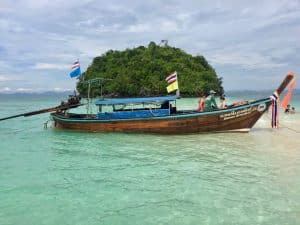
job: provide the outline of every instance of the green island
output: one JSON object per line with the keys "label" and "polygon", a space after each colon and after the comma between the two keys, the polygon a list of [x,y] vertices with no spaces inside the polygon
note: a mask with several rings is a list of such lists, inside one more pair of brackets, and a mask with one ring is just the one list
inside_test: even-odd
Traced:
{"label": "green island", "polygon": [[93,97],[103,95],[103,96],[118,97],[152,96],[165,95],[167,94],[166,88],[168,84],[164,79],[173,72],[177,71],[179,87],[181,96],[188,97],[194,97],[213,89],[220,95],[224,93],[222,85],[222,77],[218,77],[214,69],[202,55],[193,56],[178,48],[172,47],[167,45],[161,46],[151,41],[147,47],[141,46],[131,49],[127,49],[123,51],[110,50],[100,56],[95,57],[92,63],[80,77],[77,86],[77,91],[83,96],[87,96],[88,86],[85,81],[97,78],[105,78],[106,80],[91,85],[90,94]]}

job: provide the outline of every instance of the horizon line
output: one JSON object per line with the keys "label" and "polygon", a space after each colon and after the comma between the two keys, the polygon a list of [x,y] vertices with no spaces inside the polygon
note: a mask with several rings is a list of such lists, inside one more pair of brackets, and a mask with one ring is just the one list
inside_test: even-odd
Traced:
{"label": "horizon line", "polygon": [[[0,90],[0,95],[7,95],[24,94],[32,95],[51,94],[59,94],[70,93],[74,93],[74,90],[66,90],[58,91],[50,90],[48,91],[5,91],[1,92]],[[273,89],[262,89],[258,90],[250,89],[233,89],[225,91],[224,92],[224,93],[229,92],[253,92],[251,93],[260,92],[271,92],[271,93],[275,90]],[[300,88],[295,88],[294,91],[296,92],[300,92]]]}

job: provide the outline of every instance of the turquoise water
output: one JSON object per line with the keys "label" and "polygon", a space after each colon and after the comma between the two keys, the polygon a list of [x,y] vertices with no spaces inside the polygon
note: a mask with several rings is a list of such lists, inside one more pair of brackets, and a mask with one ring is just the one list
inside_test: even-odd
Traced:
{"label": "turquoise water", "polygon": [[[221,224],[300,224],[300,218],[300,120],[300,112],[293,115],[280,115],[282,129],[270,129],[270,117],[267,113],[248,134],[229,133],[221,134],[159,135],[101,133],[89,133],[43,129],[43,124],[50,117],[46,114],[27,118],[23,117],[0,122],[0,224],[6,225],[15,224],[46,225],[63,224]],[[56,105],[62,100],[57,97],[30,96],[14,97],[0,96],[0,117]],[[180,99],[177,107],[188,108],[197,106],[197,99]],[[300,96],[295,96],[292,103],[300,111]],[[240,99],[241,96],[232,96],[228,102]]]}

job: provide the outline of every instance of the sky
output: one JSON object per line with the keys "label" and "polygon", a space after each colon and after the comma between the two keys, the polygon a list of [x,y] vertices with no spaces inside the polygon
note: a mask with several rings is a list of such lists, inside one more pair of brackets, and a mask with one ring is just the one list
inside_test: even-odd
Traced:
{"label": "sky", "polygon": [[[73,63],[78,57],[83,72],[91,64],[94,57],[99,56],[111,49],[120,50],[142,46],[147,46],[151,40],[159,44],[161,40],[167,39],[170,46],[177,47],[192,55],[203,55],[216,71],[218,76],[223,78],[223,85],[225,90],[257,90],[276,89],[287,73],[291,71],[300,74],[300,0],[255,0],[249,1],[211,0],[151,0],[147,1],[133,0],[113,0],[109,1],[95,0],[74,0],[70,1],[62,0],[0,0],[0,92],[33,92],[74,90],[76,85],[76,79],[68,77]],[[300,88],[299,78],[296,83],[296,88]]]}

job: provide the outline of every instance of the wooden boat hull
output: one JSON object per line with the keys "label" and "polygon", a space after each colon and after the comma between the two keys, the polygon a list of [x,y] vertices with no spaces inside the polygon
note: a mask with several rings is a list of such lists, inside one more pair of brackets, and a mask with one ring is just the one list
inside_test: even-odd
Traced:
{"label": "wooden boat hull", "polygon": [[67,114],[53,113],[51,114],[56,128],[63,129],[99,132],[120,132],[143,133],[177,134],[209,132],[218,132],[235,131],[246,132],[250,130],[262,115],[268,109],[271,104],[271,100],[267,98],[247,104],[226,109],[209,112],[180,112],[167,116],[138,119],[125,119],[103,120],[95,118],[84,118],[84,116],[76,116],[76,114]]}

